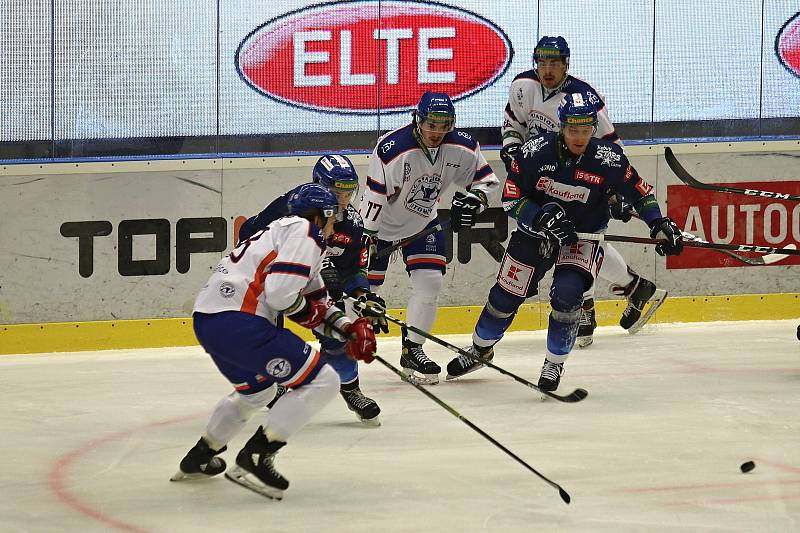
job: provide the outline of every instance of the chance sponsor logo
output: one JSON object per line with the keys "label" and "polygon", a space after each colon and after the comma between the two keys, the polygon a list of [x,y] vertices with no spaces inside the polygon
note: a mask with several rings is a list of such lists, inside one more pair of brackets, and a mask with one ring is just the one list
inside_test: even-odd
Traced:
{"label": "chance sponsor logo", "polygon": [[800,13],[797,13],[786,22],[778,33],[775,42],[775,51],[780,62],[794,75],[800,77]]}
{"label": "chance sponsor logo", "polygon": [[241,78],[257,92],[284,103],[318,111],[355,114],[373,114],[379,106],[382,112],[404,112],[414,108],[420,95],[427,90],[448,93],[453,100],[464,98],[493,84],[509,67],[514,51],[506,34],[489,20],[464,9],[433,3],[414,1],[384,0],[356,0],[313,5],[275,18],[255,29],[241,41],[235,56],[236,68]]}

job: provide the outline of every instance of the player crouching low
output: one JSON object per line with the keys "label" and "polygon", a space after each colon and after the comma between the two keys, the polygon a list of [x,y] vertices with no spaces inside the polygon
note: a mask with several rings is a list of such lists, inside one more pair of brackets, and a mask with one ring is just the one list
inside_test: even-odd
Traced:
{"label": "player crouching low", "polygon": [[225,451],[230,440],[275,396],[277,384],[293,389],[278,399],[270,410],[268,422],[258,428],[237,455],[236,465],[225,474],[230,481],[270,498],[280,499],[290,483],[274,467],[274,457],[303,426],[337,395],[341,383],[336,371],[321,359],[320,353],[288,329],[277,326],[281,314],[303,326],[343,340],[348,357],[370,363],[374,357],[376,342],[371,324],[365,317],[352,321],[330,303],[319,271],[326,248],[325,237],[330,234],[338,206],[336,197],[326,188],[317,184],[306,184],[295,190],[288,200],[290,216],[280,218],[242,242],[221,260],[195,302],[193,321],[196,336],[219,370],[234,385],[234,390],[219,401],[206,427],[205,433],[183,459],[172,481],[215,476],[225,471],[226,463],[218,455]]}

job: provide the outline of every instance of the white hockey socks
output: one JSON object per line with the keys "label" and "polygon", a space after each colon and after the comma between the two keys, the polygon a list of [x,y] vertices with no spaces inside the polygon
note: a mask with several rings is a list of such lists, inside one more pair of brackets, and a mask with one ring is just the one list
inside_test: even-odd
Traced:
{"label": "white hockey socks", "polygon": [[[438,297],[442,287],[444,277],[440,271],[428,269],[420,269],[411,271],[412,294],[408,301],[407,308],[407,320],[408,324],[424,331],[429,332],[436,318]],[[422,345],[427,339],[409,330],[407,336],[409,341]]]}

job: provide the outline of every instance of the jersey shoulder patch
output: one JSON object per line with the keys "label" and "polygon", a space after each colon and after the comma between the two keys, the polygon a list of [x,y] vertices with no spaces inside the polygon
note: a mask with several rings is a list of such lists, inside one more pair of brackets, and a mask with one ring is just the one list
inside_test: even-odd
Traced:
{"label": "jersey shoulder patch", "polygon": [[475,151],[478,145],[478,141],[471,135],[465,131],[456,128],[445,136],[442,144],[453,144],[465,147],[472,151]]}
{"label": "jersey shoulder patch", "polygon": [[565,83],[562,88],[562,92],[565,93],[586,92],[590,95],[590,99],[598,111],[602,110],[605,106],[605,103],[599,92],[591,85],[587,82],[579,78],[568,75]]}
{"label": "jersey shoulder patch", "polygon": [[375,151],[378,156],[384,164],[387,164],[398,156],[407,151],[418,147],[416,141],[413,136],[413,123],[391,132],[382,138],[377,145]]}

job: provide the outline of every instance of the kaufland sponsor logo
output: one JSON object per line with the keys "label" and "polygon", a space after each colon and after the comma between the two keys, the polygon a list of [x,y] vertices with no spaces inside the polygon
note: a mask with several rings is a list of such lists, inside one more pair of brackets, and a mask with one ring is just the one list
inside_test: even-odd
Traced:
{"label": "kaufland sponsor logo", "polygon": [[588,188],[581,186],[573,186],[557,182],[550,178],[543,177],[538,180],[536,186],[537,190],[544,191],[547,195],[555,197],[565,201],[578,201],[583,203],[587,202],[590,192]]}
{"label": "kaufland sponsor logo", "polygon": [[800,12],[792,17],[786,22],[778,33],[775,43],[775,51],[781,63],[791,72],[796,76],[800,77]]}
{"label": "kaufland sponsor logo", "polygon": [[260,94],[287,104],[318,111],[354,114],[373,114],[378,108],[382,112],[404,112],[414,108],[421,94],[428,90],[447,93],[455,100],[467,97],[493,84],[509,67],[514,52],[506,34],[489,20],[467,10],[431,2],[388,0],[367,0],[317,4],[278,16],[255,29],[241,41],[235,56],[236,68],[242,80]]}

